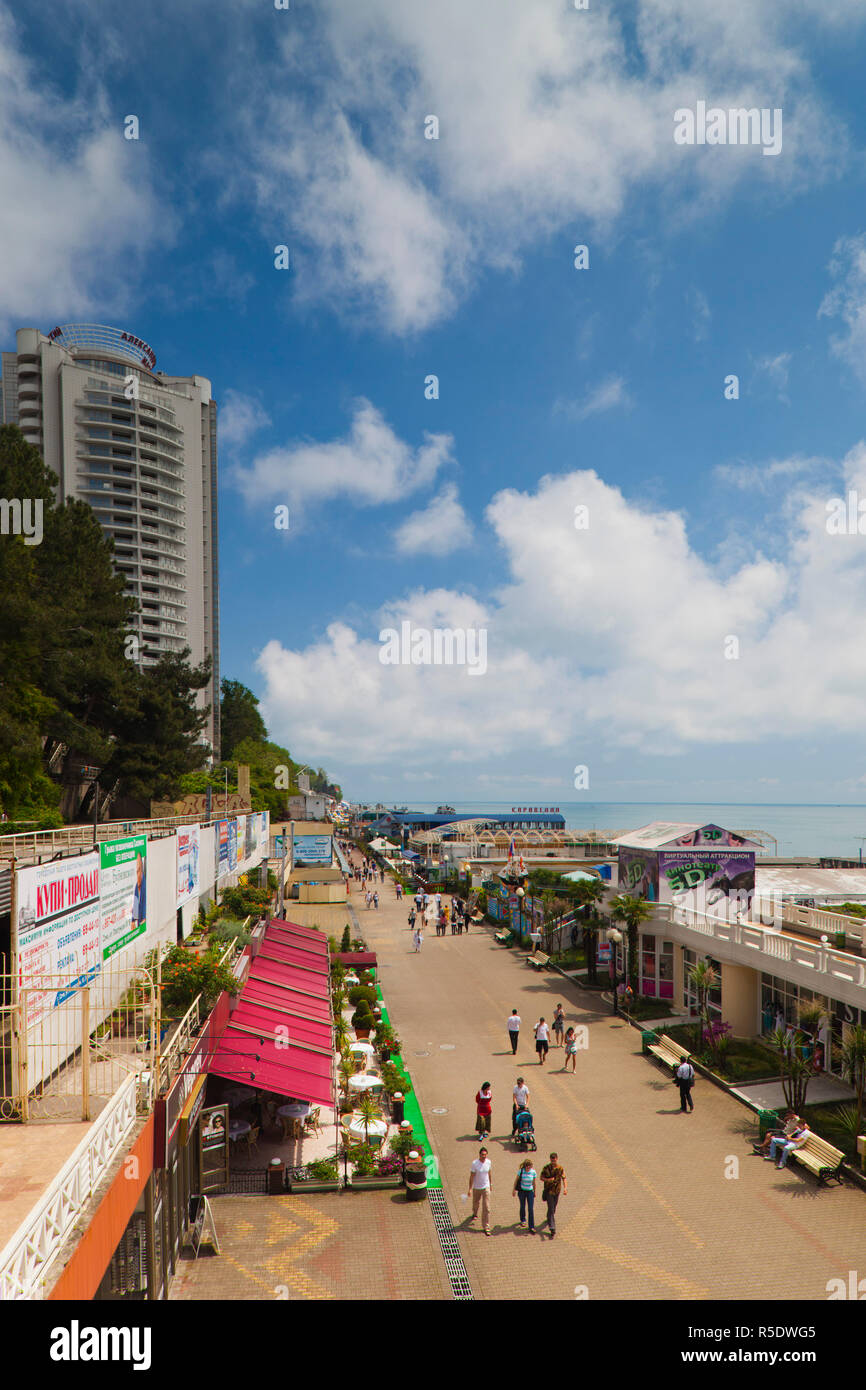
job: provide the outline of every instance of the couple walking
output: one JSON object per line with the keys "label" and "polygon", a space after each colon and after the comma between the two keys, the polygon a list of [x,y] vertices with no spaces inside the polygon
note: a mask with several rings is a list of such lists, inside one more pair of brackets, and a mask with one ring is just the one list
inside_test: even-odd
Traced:
{"label": "couple walking", "polygon": [[[492,1190],[492,1174],[488,1150],[482,1147],[470,1170],[468,1195],[472,1197],[472,1212],[468,1219],[470,1224],[476,1220],[480,1209],[483,1228],[486,1236],[492,1235],[490,1227],[490,1209]],[[560,1195],[567,1195],[567,1178],[556,1153],[552,1151],[549,1163],[541,1170],[542,1200],[546,1203],[548,1231],[552,1240],[556,1234],[555,1216]],[[530,1234],[536,1233],[534,1216],[537,1176],[531,1159],[525,1159],[518,1171],[511,1193],[519,1199],[519,1226],[527,1226]]]}

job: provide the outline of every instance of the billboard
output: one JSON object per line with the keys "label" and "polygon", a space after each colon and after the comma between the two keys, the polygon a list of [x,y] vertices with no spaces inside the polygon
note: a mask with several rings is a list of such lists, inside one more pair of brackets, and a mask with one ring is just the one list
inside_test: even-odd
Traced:
{"label": "billboard", "polygon": [[229,822],[224,819],[215,823],[214,828],[214,848],[215,860],[214,871],[216,882],[229,871]]}
{"label": "billboard", "polygon": [[255,814],[250,814],[245,817],[245,832],[243,856],[244,860],[249,860],[255,854],[257,847],[259,838],[258,833],[259,817]]}
{"label": "billboard", "polygon": [[723,828],[713,824],[709,824],[670,841],[664,847],[672,849],[703,846],[711,848],[743,848],[754,845],[754,842]]}
{"label": "billboard", "polygon": [[141,835],[103,843],[100,847],[100,901],[101,907],[103,960],[107,959],[146,931],[147,857],[147,836]]}
{"label": "billboard", "polygon": [[312,866],[330,866],[332,861],[332,837],[328,835],[294,835],[293,840],[293,863],[295,867]]}
{"label": "billboard", "polygon": [[753,897],[755,884],[755,857],[752,851],[723,848],[716,850],[696,848],[692,850],[659,851],[660,901],[706,912],[721,900],[732,898],[745,909]]}
{"label": "billboard", "polygon": [[176,853],[177,887],[176,905],[179,908],[199,893],[200,886],[199,869],[200,837],[200,825],[178,827],[176,835]]}
{"label": "billboard", "polygon": [[259,815],[259,847],[267,857],[269,847],[269,813],[266,810]]}
{"label": "billboard", "polygon": [[649,902],[659,901],[659,874],[657,853],[653,850],[646,850],[623,846],[619,846],[618,855],[618,891],[633,896],[642,896]]}
{"label": "billboard", "polygon": [[237,868],[238,858],[238,820],[233,820],[228,823],[228,868],[230,872]]}
{"label": "billboard", "polygon": [[[26,1028],[38,1023],[99,972],[102,962],[100,908],[100,854],[92,853],[21,870],[17,876],[17,932],[13,940],[19,988],[26,991]],[[58,989],[56,976],[69,977],[69,988]]]}

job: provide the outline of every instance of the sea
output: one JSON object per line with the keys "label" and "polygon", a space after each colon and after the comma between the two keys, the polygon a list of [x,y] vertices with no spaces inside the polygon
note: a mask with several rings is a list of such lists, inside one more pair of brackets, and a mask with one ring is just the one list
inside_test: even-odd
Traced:
{"label": "sea", "polygon": [[[568,829],[596,831],[603,835],[621,834],[654,821],[679,822],[702,824],[713,823],[742,834],[757,831],[773,839],[766,842],[766,853],[784,856],[860,858],[866,842],[866,805],[818,805],[691,803],[624,803],[583,801],[578,803],[556,803]],[[555,803],[520,798],[512,802],[474,802],[454,801],[449,803],[462,818],[507,813],[516,805],[539,810]],[[407,803],[409,811],[435,812],[438,802]]]}

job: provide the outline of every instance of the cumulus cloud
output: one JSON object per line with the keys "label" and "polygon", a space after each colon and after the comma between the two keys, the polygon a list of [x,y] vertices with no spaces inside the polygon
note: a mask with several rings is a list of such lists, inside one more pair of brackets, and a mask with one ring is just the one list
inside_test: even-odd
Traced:
{"label": "cumulus cloud", "polygon": [[126,309],[125,293],[130,281],[135,263],[149,247],[172,234],[174,223],[168,210],[159,208],[151,187],[145,147],[124,139],[116,112],[108,112],[97,82],[89,75],[87,103],[53,89],[43,70],[26,59],[9,12],[0,5],[0,264],[0,325],[2,331],[87,315],[98,306],[103,312]]}
{"label": "cumulus cloud", "polygon": [[[301,68],[297,35],[286,37],[275,61],[292,85],[248,112],[249,182],[268,228],[291,225],[301,242],[297,294],[323,296],[350,314],[363,305],[394,333],[416,332],[444,319],[484,268],[517,269],[527,247],[558,232],[609,230],[635,190],[664,185],[672,223],[703,215],[747,179],[760,179],[763,189],[790,189],[838,175],[849,155],[846,128],[821,101],[808,64],[808,26],[792,27],[773,0],[731,0],[723,6],[694,5],[693,0],[639,0],[633,30],[608,6],[586,13],[542,0],[443,0],[434,7],[383,0],[348,7],[343,0],[324,0],[306,43],[315,41],[320,74],[314,101],[305,106],[294,80]],[[784,157],[767,161],[753,148],[685,149],[673,143],[673,112],[700,99],[724,107],[784,108]],[[799,16],[813,26],[861,23],[856,4],[793,0]],[[424,139],[424,122],[431,113],[439,118],[439,139]]]}
{"label": "cumulus cloud", "polygon": [[237,467],[230,477],[249,503],[277,500],[291,502],[297,506],[314,504],[338,496],[363,507],[393,502],[433,482],[439,470],[452,459],[452,436],[425,432],[423,444],[414,449],[398,437],[378,409],[365,399],[357,400],[349,432],[344,438],[325,442],[301,441],[261,453],[247,468]]}
{"label": "cumulus cloud", "polygon": [[[681,514],[636,504],[589,470],[542,479],[534,491],[503,490],[492,499],[485,517],[508,562],[509,582],[483,598],[443,589],[411,592],[371,616],[368,629],[337,621],[305,651],[287,651],[277,640],[268,644],[259,661],[270,728],[294,732],[315,757],[328,755],[349,766],[389,756],[404,739],[417,755],[441,756],[490,773],[490,760],[559,749],[564,760],[572,748],[590,743],[664,751],[857,731],[866,671],[866,614],[862,602],[866,563],[861,537],[827,533],[827,489],[803,489],[787,518],[783,560],[763,556],[757,527],[750,557],[733,570],[713,565],[694,550]],[[485,677],[472,680],[457,666],[382,666],[378,631],[406,620],[414,626],[487,629],[488,667]],[[860,444],[839,464],[839,492],[866,495],[866,445]],[[588,525],[578,530],[572,523],[576,506],[585,507]]]}
{"label": "cumulus cloud", "polygon": [[220,401],[219,416],[219,441],[232,449],[239,449],[248,444],[253,435],[270,424],[270,417],[256,398],[230,388],[225,393]]}
{"label": "cumulus cloud", "polygon": [[427,554],[437,556],[444,556],[470,543],[473,533],[470,522],[458,498],[456,485],[448,483],[425,509],[414,512],[396,531],[395,542],[398,552],[405,555]]}
{"label": "cumulus cloud", "polygon": [[792,354],[788,352],[778,354],[774,356],[764,355],[755,359],[755,374],[757,382],[766,381],[775,392],[779,400],[786,404],[790,403],[787,391]]}

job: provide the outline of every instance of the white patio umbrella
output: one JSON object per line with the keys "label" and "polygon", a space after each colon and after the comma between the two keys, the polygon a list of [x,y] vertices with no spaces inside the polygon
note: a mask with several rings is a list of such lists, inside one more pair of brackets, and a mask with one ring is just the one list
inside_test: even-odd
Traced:
{"label": "white patio umbrella", "polygon": [[348,1084],[350,1089],[358,1092],[371,1091],[375,1089],[382,1089],[383,1083],[381,1077],[374,1075],[365,1073],[361,1073],[350,1077]]}
{"label": "white patio umbrella", "polygon": [[349,1049],[353,1055],[368,1058],[375,1054],[375,1048],[370,1043],[363,1041],[351,1043]]}
{"label": "white patio umbrella", "polygon": [[376,1120],[364,1121],[363,1117],[356,1115],[344,1126],[348,1132],[364,1141],[365,1135],[383,1140],[388,1131],[388,1123],[383,1120]]}

